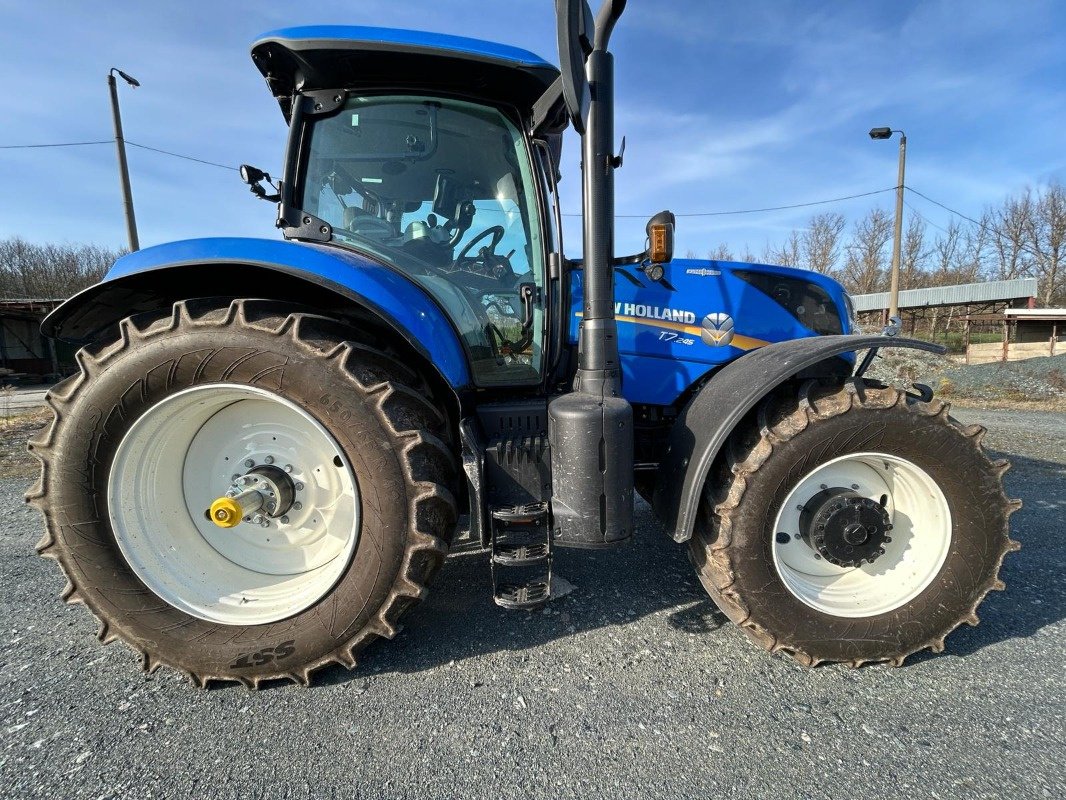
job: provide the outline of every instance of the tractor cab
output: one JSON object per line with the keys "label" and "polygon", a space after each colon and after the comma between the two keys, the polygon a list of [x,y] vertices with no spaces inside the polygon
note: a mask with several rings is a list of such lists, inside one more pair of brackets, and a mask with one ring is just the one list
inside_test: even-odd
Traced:
{"label": "tractor cab", "polygon": [[558,77],[558,69],[524,50],[457,37],[361,27],[292,28],[265,35],[253,46],[252,55],[291,125],[290,145],[280,195],[279,223],[287,238],[324,241],[353,250],[404,274],[432,295],[449,316],[468,350],[474,381],[481,385],[535,384],[541,382],[545,347],[546,264],[552,247],[547,198],[550,151],[545,136],[537,148],[530,136],[532,107]]}

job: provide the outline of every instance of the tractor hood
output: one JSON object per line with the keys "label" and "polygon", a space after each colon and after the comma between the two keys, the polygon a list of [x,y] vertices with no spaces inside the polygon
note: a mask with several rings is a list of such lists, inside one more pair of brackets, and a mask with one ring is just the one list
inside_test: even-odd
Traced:
{"label": "tractor hood", "polygon": [[458,95],[488,103],[515,106],[525,118],[535,102],[560,75],[557,68],[531,52],[513,47],[469,38],[395,29],[349,26],[304,26],[277,30],[261,35],[251,48],[252,58],[289,121],[293,93],[338,88],[354,91],[417,91],[424,94],[440,93]]}

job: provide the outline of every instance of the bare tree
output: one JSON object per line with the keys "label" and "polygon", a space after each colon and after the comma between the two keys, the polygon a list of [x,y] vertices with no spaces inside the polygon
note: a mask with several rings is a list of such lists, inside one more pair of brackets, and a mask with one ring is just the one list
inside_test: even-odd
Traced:
{"label": "bare tree", "polygon": [[889,214],[883,209],[875,208],[855,224],[852,238],[846,248],[846,256],[842,274],[843,282],[849,291],[856,294],[876,292],[884,289],[887,267],[886,248],[892,232],[892,221]]}
{"label": "bare tree", "polygon": [[902,240],[900,262],[900,289],[922,288],[928,283],[926,272],[929,252],[925,244],[926,224],[924,220],[916,214],[912,214],[909,219]]}
{"label": "bare tree", "polygon": [[990,258],[993,235],[990,230],[982,226],[970,226],[965,229],[961,256],[959,264],[960,276],[967,282],[975,282],[989,279],[990,273]]}
{"label": "bare tree", "polygon": [[764,259],[767,263],[790,267],[800,267],[802,260],[802,236],[797,230],[792,230],[787,240],[782,244],[776,247],[767,243],[764,249]]}
{"label": "bare tree", "polygon": [[0,297],[13,298],[54,299],[65,298],[100,280],[107,270],[122,253],[95,245],[82,245],[32,244],[18,237],[0,240]]}
{"label": "bare tree", "polygon": [[932,268],[929,283],[934,286],[943,286],[967,282],[963,267],[965,261],[966,233],[961,224],[952,219],[943,233],[937,235],[931,248]]}
{"label": "bare tree", "polygon": [[708,252],[708,259],[722,261],[735,261],[734,256],[728,245],[724,243],[719,243],[716,248]]}
{"label": "bare tree", "polygon": [[837,270],[837,263],[839,258],[841,237],[845,227],[845,218],[834,211],[815,215],[811,218],[802,236],[803,265],[807,268],[826,275],[833,275]]}
{"label": "bare tree", "polygon": [[990,245],[995,257],[994,275],[997,279],[1006,280],[1030,275],[1033,267],[1032,254],[1028,246],[1028,241],[1032,227],[1031,221],[1034,213],[1034,206],[1030,189],[1026,189],[1019,197],[1008,196],[998,209],[986,209],[981,220],[981,227],[990,233]]}
{"label": "bare tree", "polygon": [[1066,250],[1066,192],[1061,184],[1053,183],[1039,194],[1027,227],[1028,242],[1033,252],[1033,270],[1039,282],[1043,303],[1050,307],[1054,302],[1066,299]]}

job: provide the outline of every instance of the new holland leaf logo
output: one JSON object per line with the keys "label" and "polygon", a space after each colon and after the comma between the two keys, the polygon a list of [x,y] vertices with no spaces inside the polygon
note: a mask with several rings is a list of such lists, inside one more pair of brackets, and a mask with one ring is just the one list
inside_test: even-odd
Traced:
{"label": "new holland leaf logo", "polygon": [[712,313],[705,316],[702,321],[701,339],[706,344],[713,347],[719,347],[729,345],[735,335],[733,319],[726,313]]}

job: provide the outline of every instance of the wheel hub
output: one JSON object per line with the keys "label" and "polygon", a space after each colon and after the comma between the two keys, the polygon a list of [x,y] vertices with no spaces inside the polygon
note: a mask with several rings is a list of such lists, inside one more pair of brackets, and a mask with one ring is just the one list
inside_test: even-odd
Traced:
{"label": "wheel hub", "polygon": [[253,521],[252,515],[258,513],[256,518],[262,525],[264,516],[288,522],[286,515],[294,505],[296,496],[296,485],[285,469],[268,464],[255,467],[243,475],[236,476],[226,494],[213,502],[207,512],[208,519],[220,528],[231,528],[243,521]]}
{"label": "wheel hub", "polygon": [[802,537],[826,561],[839,567],[857,567],[864,562],[871,563],[885,553],[884,544],[892,542],[888,534],[892,527],[887,510],[875,500],[844,488],[828,488],[822,490],[808,501],[801,515],[800,530]]}

